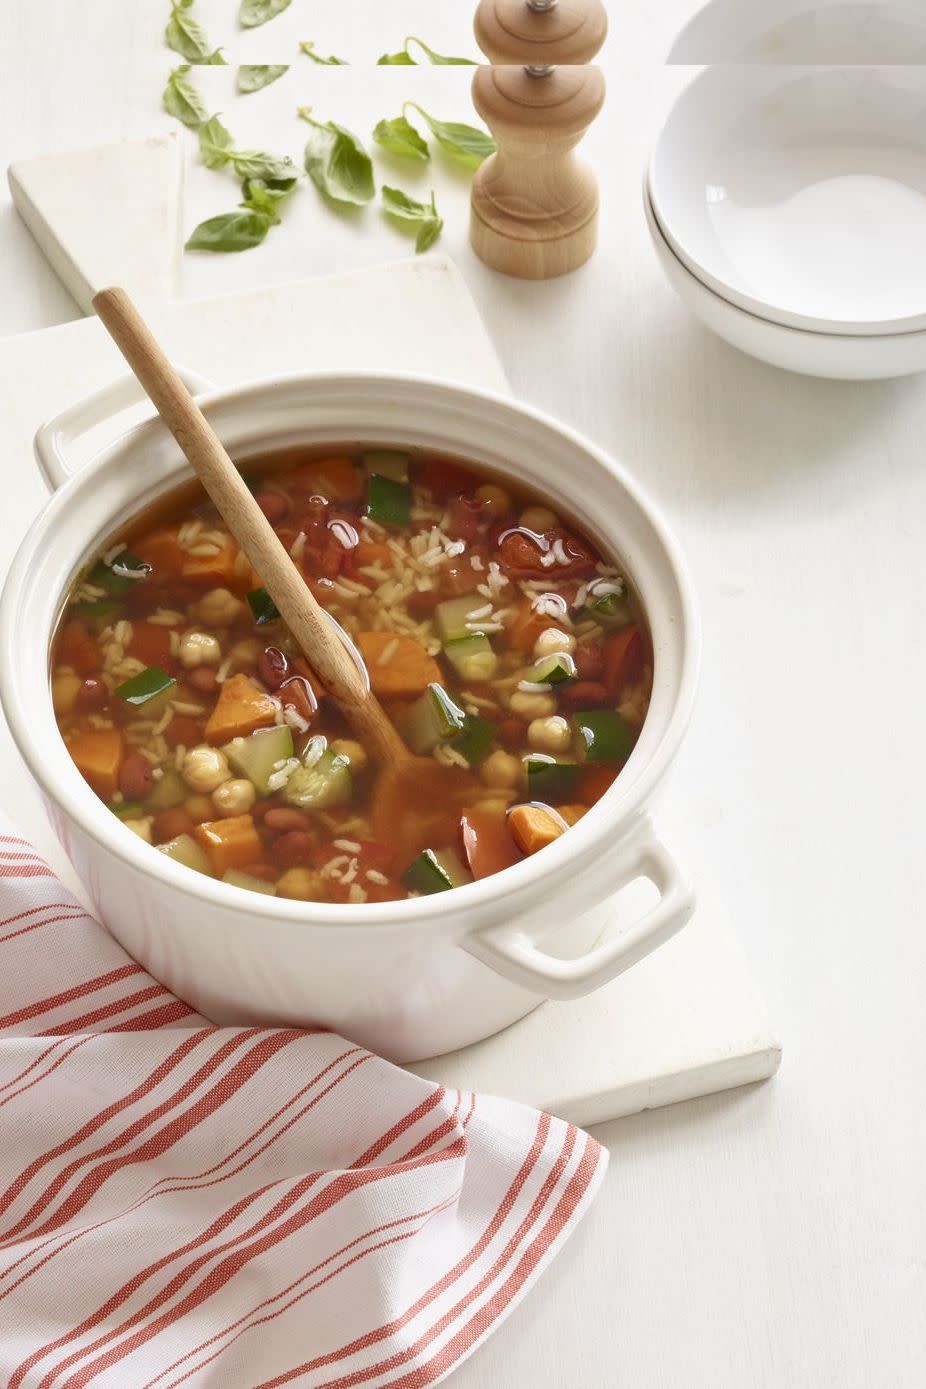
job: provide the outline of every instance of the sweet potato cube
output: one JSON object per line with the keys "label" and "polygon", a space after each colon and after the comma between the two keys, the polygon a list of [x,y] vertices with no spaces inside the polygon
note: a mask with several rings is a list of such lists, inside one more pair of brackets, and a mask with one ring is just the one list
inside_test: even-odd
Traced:
{"label": "sweet potato cube", "polygon": [[212,871],[218,877],[222,877],[229,869],[240,869],[261,859],[262,851],[261,842],[252,817],[247,814],[199,824],[193,831],[196,840],[208,855]]}
{"label": "sweet potato cube", "polygon": [[232,537],[228,536],[217,553],[206,555],[185,554],[181,574],[183,578],[194,583],[201,583],[212,587],[233,585],[236,578],[235,566],[238,554],[238,546]]}
{"label": "sweet potato cube", "polygon": [[517,650],[531,652],[538,636],[544,631],[550,628],[564,629],[562,624],[548,614],[536,611],[528,600],[520,605],[518,612],[508,630],[508,638],[512,646]]}
{"label": "sweet potato cube", "polygon": [[223,744],[238,736],[245,736],[257,730],[274,724],[276,709],[269,696],[265,693],[246,675],[240,673],[232,676],[223,683],[218,701],[205,726],[205,737],[210,743]]}
{"label": "sweet potato cube", "polygon": [[422,694],[430,683],[440,683],[442,676],[439,667],[416,639],[390,632],[372,631],[358,633],[357,643],[368,670],[373,692],[387,698],[399,698]]}
{"label": "sweet potato cube", "polygon": [[155,531],[138,540],[133,546],[134,552],[143,560],[152,566],[154,578],[176,577],[181,573],[186,556],[177,541],[177,528]]}
{"label": "sweet potato cube", "polygon": [[550,813],[541,807],[529,805],[520,805],[511,810],[508,817],[508,825],[514,840],[523,853],[530,855],[549,845],[564,833],[563,828]]}
{"label": "sweet potato cube", "polygon": [[106,799],[110,799],[117,789],[124,748],[122,732],[116,728],[81,732],[68,742],[68,750],[78,769],[96,793]]}

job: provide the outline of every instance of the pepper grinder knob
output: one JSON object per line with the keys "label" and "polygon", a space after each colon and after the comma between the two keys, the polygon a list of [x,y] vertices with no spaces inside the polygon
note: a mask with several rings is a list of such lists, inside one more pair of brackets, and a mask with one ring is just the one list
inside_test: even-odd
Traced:
{"label": "pepper grinder knob", "polygon": [[477,170],[472,187],[470,244],[487,265],[515,277],[543,279],[569,272],[588,260],[597,243],[598,189],[594,175],[573,152],[604,103],[605,81],[599,68],[582,65],[598,51],[607,31],[607,17],[599,0],[481,0],[475,19],[476,40],[494,65],[477,68],[473,81],[473,104],[495,137],[498,151]]}

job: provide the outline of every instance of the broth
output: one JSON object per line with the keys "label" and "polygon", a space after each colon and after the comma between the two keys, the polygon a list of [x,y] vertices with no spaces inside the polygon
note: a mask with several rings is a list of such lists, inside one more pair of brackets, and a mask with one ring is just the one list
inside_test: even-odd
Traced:
{"label": "broth", "polygon": [[353,444],[320,450],[291,448],[240,463],[248,485],[314,594],[357,644],[377,695],[412,752],[437,759],[459,777],[461,811],[409,802],[388,807],[376,802],[376,770],[280,620],[270,597],[198,484],[186,484],[122,529],[73,583],[51,651],[52,698],[60,733],[82,776],[128,830],[178,862],[241,887],[294,899],[356,903],[394,900],[446,890],[502,870],[560,837],[607,791],[633,750],[646,716],[652,684],[652,648],[643,613],[626,575],[576,526],[534,492],[468,461]]}

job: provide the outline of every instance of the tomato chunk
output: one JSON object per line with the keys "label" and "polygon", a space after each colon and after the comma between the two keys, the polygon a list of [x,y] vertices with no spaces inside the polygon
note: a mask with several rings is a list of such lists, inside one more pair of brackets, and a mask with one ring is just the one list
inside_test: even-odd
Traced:
{"label": "tomato chunk", "polygon": [[476,809],[469,809],[461,816],[460,829],[464,856],[475,879],[487,877],[519,861],[522,857],[504,818]]}

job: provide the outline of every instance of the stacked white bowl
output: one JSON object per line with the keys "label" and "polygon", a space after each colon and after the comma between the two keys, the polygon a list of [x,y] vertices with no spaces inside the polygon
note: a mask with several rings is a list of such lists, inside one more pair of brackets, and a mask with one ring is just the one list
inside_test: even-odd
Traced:
{"label": "stacked white bowl", "polygon": [[898,376],[926,370],[926,68],[720,65],[704,69],[678,98],[657,140],[643,191],[647,221],[659,261],[676,292],[710,328],[738,348],[775,365],[812,375],[858,379]]}

